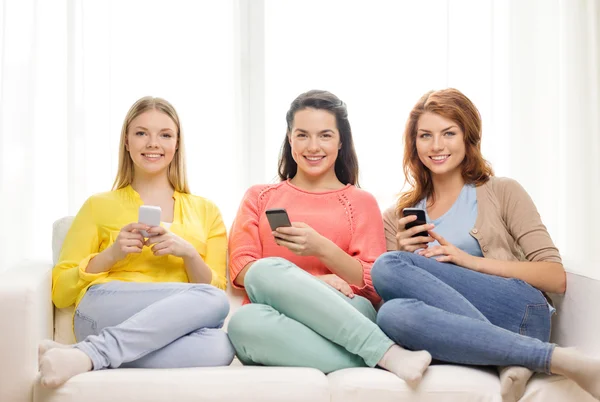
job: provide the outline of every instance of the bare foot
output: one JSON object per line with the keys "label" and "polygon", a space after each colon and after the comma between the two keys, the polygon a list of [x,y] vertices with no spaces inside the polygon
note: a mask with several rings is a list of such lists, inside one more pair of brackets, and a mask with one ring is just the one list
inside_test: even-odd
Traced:
{"label": "bare foot", "polygon": [[92,360],[82,351],[75,348],[53,348],[44,353],[40,361],[41,385],[48,388],[57,388],[72,377],[91,370],[92,368]]}
{"label": "bare foot", "polygon": [[501,369],[500,373],[501,393],[503,402],[518,402],[525,393],[526,386],[533,373],[533,371],[525,367],[517,366],[509,366]]}
{"label": "bare foot", "polygon": [[384,355],[378,363],[379,366],[395,374],[402,379],[411,387],[416,387],[422,379],[424,373],[430,364],[432,359],[431,355],[426,351],[409,351],[397,345],[393,345]]}

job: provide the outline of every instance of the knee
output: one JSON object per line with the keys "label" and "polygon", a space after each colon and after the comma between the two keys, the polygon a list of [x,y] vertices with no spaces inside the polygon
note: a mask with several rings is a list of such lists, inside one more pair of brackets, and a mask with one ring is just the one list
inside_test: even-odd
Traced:
{"label": "knee", "polygon": [[244,285],[249,296],[252,301],[256,303],[254,296],[260,294],[270,294],[279,292],[286,287],[286,278],[289,278],[289,270],[294,268],[299,269],[293,264],[284,258],[276,257],[269,257],[258,260],[251,266],[246,274],[244,281]]}
{"label": "knee", "polygon": [[229,299],[224,291],[211,285],[203,284],[199,284],[190,288],[191,292],[199,298],[197,305],[199,311],[205,312],[209,309],[214,314],[216,318],[222,321],[226,318],[229,313],[230,307]]}
{"label": "knee", "polygon": [[397,343],[404,343],[411,335],[413,330],[424,321],[424,317],[419,314],[417,310],[419,305],[424,303],[414,299],[394,299],[384,303],[377,313],[377,325],[393,340]]}
{"label": "knee", "polygon": [[231,318],[227,327],[228,336],[235,349],[238,350],[242,345],[242,343],[257,337],[260,338],[264,327],[261,323],[261,318],[263,315],[265,306],[260,304],[248,304],[241,307]]}
{"label": "knee", "polygon": [[386,252],[377,258],[371,270],[371,276],[374,287],[379,294],[383,297],[381,291],[385,293],[385,289],[392,283],[392,280],[400,275],[400,268],[404,265],[404,261],[407,257],[407,252],[399,251],[394,251],[390,252]]}

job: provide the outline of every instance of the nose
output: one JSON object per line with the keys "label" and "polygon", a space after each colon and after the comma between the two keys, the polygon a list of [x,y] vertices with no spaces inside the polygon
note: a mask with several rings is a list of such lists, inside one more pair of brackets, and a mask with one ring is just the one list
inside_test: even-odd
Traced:
{"label": "nose", "polygon": [[146,145],[147,148],[158,148],[158,140],[156,135],[152,134],[147,137],[148,139]]}
{"label": "nose", "polygon": [[309,141],[308,148],[309,151],[312,152],[318,152],[320,148],[319,143],[319,141],[317,137],[311,137]]}
{"label": "nose", "polygon": [[438,135],[433,137],[432,148],[432,150],[436,152],[444,149],[444,145],[442,136]]}

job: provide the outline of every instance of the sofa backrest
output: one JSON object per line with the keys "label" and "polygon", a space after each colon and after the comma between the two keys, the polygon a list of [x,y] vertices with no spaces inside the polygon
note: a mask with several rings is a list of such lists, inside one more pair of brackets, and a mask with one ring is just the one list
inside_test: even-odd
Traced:
{"label": "sofa backrest", "polygon": [[[58,342],[70,344],[75,342],[72,326],[72,320],[74,309],[73,307],[60,309],[54,308],[54,340]],[[73,221],[74,217],[68,216],[55,221],[53,225],[52,247],[53,255],[53,266],[57,263],[62,245],[69,229]],[[233,288],[230,284],[228,279],[227,294],[231,305],[230,313],[225,323],[225,329],[231,316],[241,305],[244,296],[244,292]]]}

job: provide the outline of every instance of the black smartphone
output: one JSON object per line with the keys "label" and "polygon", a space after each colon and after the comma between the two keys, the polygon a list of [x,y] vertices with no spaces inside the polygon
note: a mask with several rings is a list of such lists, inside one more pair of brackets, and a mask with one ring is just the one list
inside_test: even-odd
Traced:
{"label": "black smartphone", "polygon": [[288,227],[292,226],[288,215],[286,210],[281,208],[276,209],[270,209],[265,211],[268,220],[272,231],[274,231],[279,227]]}
{"label": "black smartphone", "polygon": [[[426,224],[426,215],[424,209],[414,208],[404,208],[402,212],[404,217],[411,215],[417,215],[417,220],[410,222],[405,225],[405,229],[409,229],[413,227],[421,225]],[[414,234],[412,237],[429,236],[428,232],[425,231]]]}

